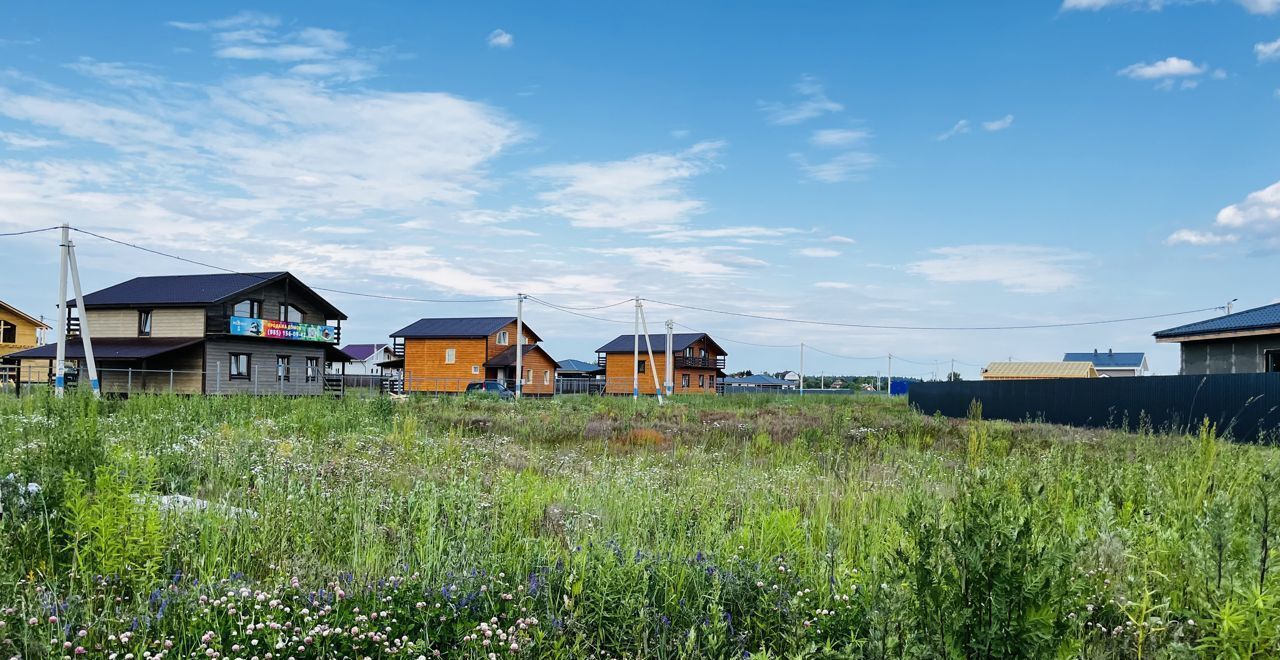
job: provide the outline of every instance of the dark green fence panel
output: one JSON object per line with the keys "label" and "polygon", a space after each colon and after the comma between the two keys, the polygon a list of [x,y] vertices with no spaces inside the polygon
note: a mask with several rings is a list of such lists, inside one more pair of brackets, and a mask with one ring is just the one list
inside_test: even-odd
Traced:
{"label": "dark green fence panel", "polygon": [[1240,440],[1272,442],[1280,438],[1280,373],[1197,376],[1163,376],[1120,378],[995,381],[928,382],[913,384],[909,392],[910,404],[924,413],[958,417],[967,416],[972,401],[981,401],[983,418],[1017,421],[1040,421],[1066,425],[1136,429],[1143,423],[1158,430],[1181,430],[1198,426],[1206,417],[1224,434]]}

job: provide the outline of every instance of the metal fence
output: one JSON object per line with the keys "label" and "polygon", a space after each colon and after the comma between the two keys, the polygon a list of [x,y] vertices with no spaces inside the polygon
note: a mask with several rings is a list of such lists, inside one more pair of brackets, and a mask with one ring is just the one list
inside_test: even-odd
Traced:
{"label": "metal fence", "polygon": [[967,416],[972,402],[980,402],[983,418],[1017,421],[1036,421],[1088,427],[1108,427],[1136,430],[1144,426],[1157,430],[1186,431],[1207,419],[1217,426],[1219,433],[1243,440],[1280,441],[1280,373],[1195,376],[1160,376],[1121,378],[938,382],[913,383],[909,391],[909,402],[923,413],[959,417]]}

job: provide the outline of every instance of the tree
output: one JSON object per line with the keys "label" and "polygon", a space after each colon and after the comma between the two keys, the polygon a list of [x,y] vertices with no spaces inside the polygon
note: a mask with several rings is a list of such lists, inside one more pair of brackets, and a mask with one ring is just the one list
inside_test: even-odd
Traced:
{"label": "tree", "polygon": [[946,380],[949,382],[953,382],[962,381],[963,379],[960,373],[952,371],[948,375]]}

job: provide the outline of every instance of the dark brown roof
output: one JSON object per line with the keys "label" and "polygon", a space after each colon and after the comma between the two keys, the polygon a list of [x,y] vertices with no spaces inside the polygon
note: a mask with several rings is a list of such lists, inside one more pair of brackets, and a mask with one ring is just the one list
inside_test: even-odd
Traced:
{"label": "dark brown roof", "polygon": [[[203,338],[179,337],[167,338],[105,338],[92,341],[95,359],[101,361],[126,360],[140,360],[201,343]],[[57,344],[47,344],[33,348],[6,355],[9,359],[55,359]],[[85,353],[81,336],[68,339],[66,346],[66,357],[72,359],[84,359]]]}
{"label": "dark brown roof", "polygon": [[[513,346],[493,357],[485,363],[485,367],[500,367],[513,366],[516,361],[515,347]],[[527,355],[531,352],[536,350],[553,362],[555,362],[548,353],[538,345],[534,344],[526,344],[523,351],[523,355]]]}

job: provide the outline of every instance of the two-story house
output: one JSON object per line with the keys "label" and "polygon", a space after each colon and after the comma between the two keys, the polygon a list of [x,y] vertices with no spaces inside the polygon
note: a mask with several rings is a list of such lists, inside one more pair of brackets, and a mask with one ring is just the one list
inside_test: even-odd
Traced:
{"label": "two-story house", "polygon": [[[337,347],[343,313],[288,272],[266,272],[138,277],[84,296],[84,310],[76,310],[74,300],[67,303],[69,335],[66,357],[78,365],[85,356],[80,327],[88,326],[103,393],[173,392],[177,393],[314,395],[326,393],[325,363],[349,360]],[[51,344],[12,355],[19,360],[54,358],[57,345]]]}
{"label": "two-story house", "polygon": [[17,367],[17,361],[7,357],[17,352],[34,348],[42,344],[41,335],[50,327],[42,321],[0,300],[0,364],[6,364],[9,368],[0,368],[0,380],[12,382],[47,382],[49,362],[32,360],[21,371]]}
{"label": "two-story house", "polygon": [[[395,352],[403,357],[403,389],[407,392],[463,392],[471,382],[501,381],[511,389],[515,389],[517,337],[515,317],[472,317],[468,318],[423,318],[391,334]],[[522,392],[529,395],[550,395],[554,393],[556,362],[539,344],[542,339],[525,324],[523,330],[522,365],[523,371]]]}
{"label": "two-story house", "polygon": [[[677,333],[672,335],[673,373],[673,393],[716,393],[719,380],[723,378],[727,353],[705,333]],[[634,354],[635,335],[621,335],[597,349],[599,367],[604,367],[606,380],[605,393],[628,396],[633,393],[633,370],[636,365]],[[660,385],[665,380],[666,358],[666,335],[652,335],[649,340],[652,346],[654,364],[648,364],[648,344],[643,336],[640,337],[639,390],[641,394],[655,394],[654,373]]]}

